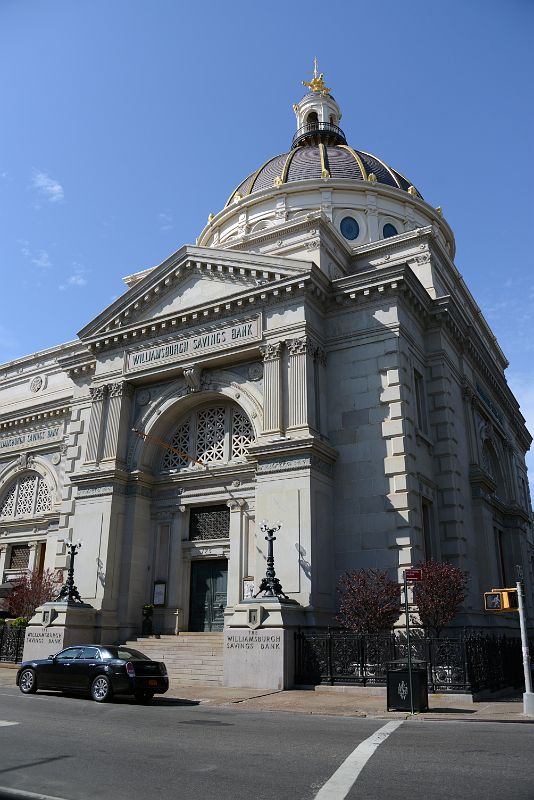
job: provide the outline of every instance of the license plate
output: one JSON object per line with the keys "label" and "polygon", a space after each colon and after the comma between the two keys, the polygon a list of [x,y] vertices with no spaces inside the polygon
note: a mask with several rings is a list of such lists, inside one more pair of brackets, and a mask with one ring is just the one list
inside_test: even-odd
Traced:
{"label": "license plate", "polygon": [[156,686],[158,685],[158,681],[155,679],[149,679],[148,681],[148,685],[151,686]]}

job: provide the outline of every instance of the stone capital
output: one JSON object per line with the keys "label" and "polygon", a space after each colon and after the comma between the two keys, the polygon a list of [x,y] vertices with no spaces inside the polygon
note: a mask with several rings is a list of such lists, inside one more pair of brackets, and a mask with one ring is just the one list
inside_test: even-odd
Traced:
{"label": "stone capital", "polygon": [[282,342],[269,342],[259,348],[261,352],[265,361],[270,361],[275,360],[280,358],[281,352]]}

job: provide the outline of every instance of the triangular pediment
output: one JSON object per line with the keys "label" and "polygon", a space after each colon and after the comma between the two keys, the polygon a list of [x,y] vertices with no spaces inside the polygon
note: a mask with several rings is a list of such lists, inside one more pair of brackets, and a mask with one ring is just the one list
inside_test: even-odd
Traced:
{"label": "triangular pediment", "polygon": [[290,277],[295,277],[309,269],[309,264],[272,257],[230,253],[224,250],[186,246],[161,265],[141,273],[129,290],[80,331],[79,336],[84,340],[115,333],[120,330],[185,313],[208,304],[226,300],[251,290]]}

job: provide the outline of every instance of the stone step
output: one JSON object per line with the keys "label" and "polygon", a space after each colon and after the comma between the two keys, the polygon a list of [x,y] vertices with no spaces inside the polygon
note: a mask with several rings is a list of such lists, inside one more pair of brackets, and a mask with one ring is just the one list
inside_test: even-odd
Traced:
{"label": "stone step", "polygon": [[223,657],[224,633],[198,633],[188,632],[177,635],[162,635],[158,638],[152,637],[140,637],[135,640],[129,640],[126,645],[143,652],[152,659],[165,662],[171,684],[186,686],[222,686],[223,670]]}

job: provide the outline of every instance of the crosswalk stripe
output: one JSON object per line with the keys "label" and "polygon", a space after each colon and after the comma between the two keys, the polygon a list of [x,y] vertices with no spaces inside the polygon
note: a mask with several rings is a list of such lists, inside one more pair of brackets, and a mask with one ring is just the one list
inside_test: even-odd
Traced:
{"label": "crosswalk stripe", "polygon": [[0,727],[7,726],[18,725],[19,723],[15,721],[1,720],[0,721]]}

